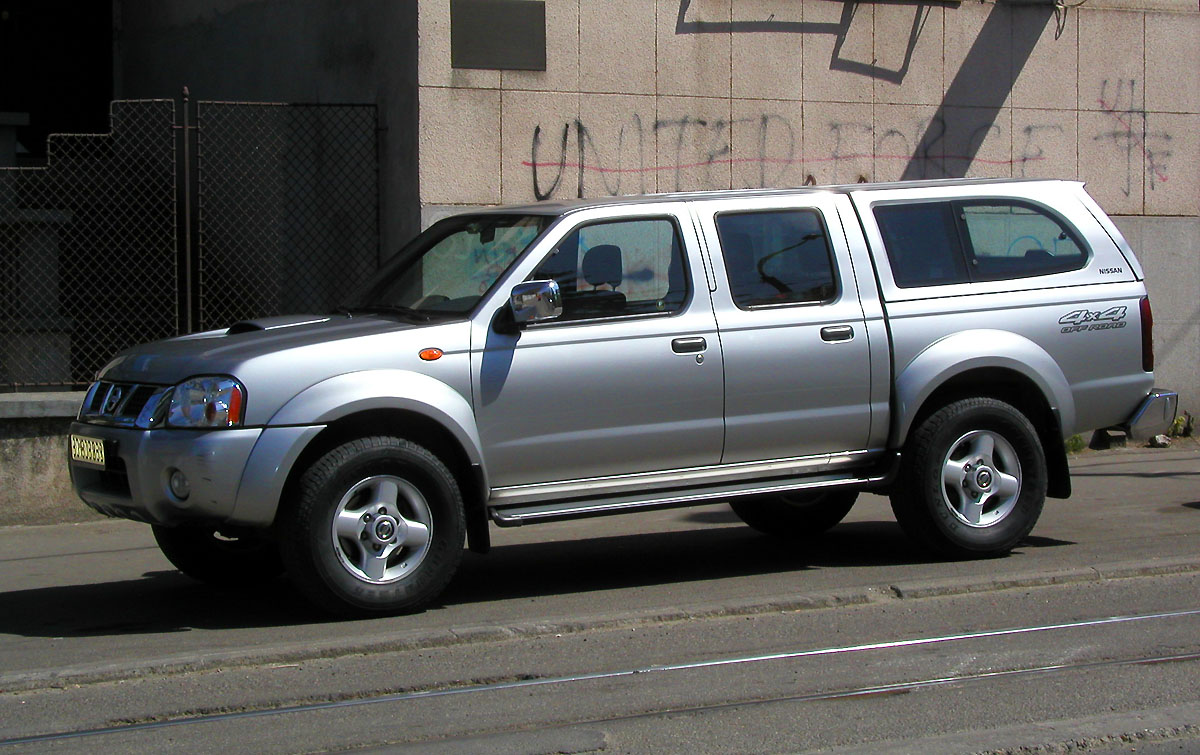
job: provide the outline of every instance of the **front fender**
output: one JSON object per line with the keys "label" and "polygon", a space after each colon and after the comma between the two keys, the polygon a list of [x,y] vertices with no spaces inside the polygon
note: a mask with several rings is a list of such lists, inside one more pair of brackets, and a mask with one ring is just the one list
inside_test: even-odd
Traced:
{"label": "front fender", "polygon": [[934,392],[954,377],[975,369],[988,368],[1006,369],[1020,374],[1037,386],[1053,411],[1057,412],[1062,428],[1074,427],[1075,411],[1073,396],[1067,379],[1054,359],[1040,346],[1027,338],[1008,331],[978,329],[959,332],[931,344],[898,372],[895,391],[895,412],[889,446],[899,447],[907,437],[917,413]]}
{"label": "front fender", "polygon": [[482,447],[472,408],[463,395],[444,382],[420,373],[404,370],[370,370],[340,375],[310,386],[286,403],[268,422],[268,426],[327,425],[352,414],[379,409],[400,409],[422,414],[437,422],[453,434],[465,451],[471,464],[483,464]]}
{"label": "front fender", "polygon": [[421,414],[437,422],[454,436],[464,450],[470,463],[483,468],[482,448],[472,409],[466,399],[449,385],[426,375],[404,370],[371,370],[340,375],[312,385],[289,400],[269,421],[244,470],[231,522],[264,527],[273,521],[291,467],[304,448],[325,426],[356,413],[385,409],[399,409]]}

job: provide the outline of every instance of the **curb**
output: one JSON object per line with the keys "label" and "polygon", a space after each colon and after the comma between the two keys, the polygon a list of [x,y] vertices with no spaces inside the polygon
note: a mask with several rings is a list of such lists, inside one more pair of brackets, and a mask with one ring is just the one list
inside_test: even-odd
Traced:
{"label": "curb", "polygon": [[193,654],[121,663],[88,665],[0,675],[0,691],[13,692],[132,679],[155,675],[173,675],[269,664],[308,661],[374,653],[397,652],[498,642],[703,619],[729,618],[842,607],[896,600],[914,600],[1037,587],[1090,583],[1200,572],[1200,556],[1142,562],[1124,562],[992,578],[964,578],[914,581],[881,586],[865,586],[836,591],[672,607],[500,625],[462,625],[433,630],[400,631],[367,641],[286,643],[255,648]]}

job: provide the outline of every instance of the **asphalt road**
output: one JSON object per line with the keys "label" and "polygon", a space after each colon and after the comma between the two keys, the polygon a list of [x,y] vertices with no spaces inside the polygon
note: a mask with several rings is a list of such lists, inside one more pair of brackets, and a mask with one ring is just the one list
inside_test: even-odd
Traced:
{"label": "asphalt road", "polygon": [[145,527],[123,521],[0,530],[0,751],[315,750],[364,747],[417,752],[716,752],[737,751],[950,752],[1009,751],[1068,742],[1092,752],[1200,752],[1200,450],[1129,450],[1086,455],[1073,461],[1074,497],[1050,502],[1032,537],[1007,558],[967,562],[933,562],[906,542],[883,498],[865,495],[845,522],[813,545],[784,545],[755,534],[719,506],[498,530],[492,555],[469,556],[441,605],[418,615],[366,621],[328,621],[305,607],[286,582],[275,581],[222,593],[173,573]]}

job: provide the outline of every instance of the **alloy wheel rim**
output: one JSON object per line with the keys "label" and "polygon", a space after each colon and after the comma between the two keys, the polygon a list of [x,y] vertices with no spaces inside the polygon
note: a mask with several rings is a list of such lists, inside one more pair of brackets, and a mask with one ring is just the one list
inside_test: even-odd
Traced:
{"label": "alloy wheel rim", "polygon": [[408,481],[392,475],[377,475],[362,480],[351,487],[340,500],[335,510],[331,525],[334,549],[342,566],[357,579],[373,584],[385,584],[398,581],[416,570],[427,556],[432,540],[433,519],[429,504],[418,488]]}
{"label": "alloy wheel rim", "polygon": [[1021,490],[1021,465],[1015,449],[1002,435],[989,430],[973,430],[963,435],[953,443],[943,460],[941,468],[943,502],[949,510],[961,523],[974,528],[985,528],[995,525],[1008,516],[1016,506]]}

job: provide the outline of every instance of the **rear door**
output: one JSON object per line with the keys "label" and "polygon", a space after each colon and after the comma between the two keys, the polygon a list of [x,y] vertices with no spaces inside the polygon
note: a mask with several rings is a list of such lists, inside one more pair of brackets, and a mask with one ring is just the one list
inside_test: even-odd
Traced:
{"label": "rear door", "polygon": [[871,427],[871,350],[846,238],[842,231],[835,195],[812,194],[698,202],[692,205],[713,254],[715,280],[714,307],[725,363],[725,437],[723,463],[731,463],[857,452],[867,448]]}

